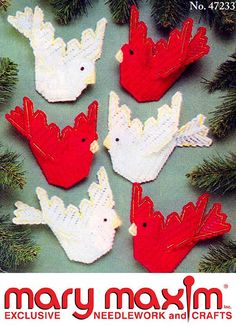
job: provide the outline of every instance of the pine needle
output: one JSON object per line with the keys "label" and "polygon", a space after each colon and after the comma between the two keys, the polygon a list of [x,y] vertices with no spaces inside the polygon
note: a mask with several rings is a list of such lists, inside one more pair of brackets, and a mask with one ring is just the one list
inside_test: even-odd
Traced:
{"label": "pine needle", "polygon": [[228,94],[222,97],[223,101],[222,105],[217,106],[215,110],[210,113],[214,116],[213,117],[209,119],[209,124],[213,135],[217,138],[222,138],[228,135],[236,126],[236,89],[235,89],[228,91]]}
{"label": "pine needle", "polygon": [[175,27],[188,15],[190,8],[190,6],[189,1],[183,0],[150,0],[152,8],[152,14],[151,14],[154,20],[157,25],[164,28],[171,29]]}
{"label": "pine needle", "polygon": [[[201,11],[202,17],[203,15],[210,26],[210,27],[214,27],[217,31],[228,34],[234,32],[236,28],[236,11],[232,9],[228,8],[228,9],[222,9],[227,7],[230,1],[226,0],[224,0],[220,2],[214,2],[211,0],[200,0],[199,4],[200,3],[203,4],[206,9]],[[221,10],[220,7],[222,7],[222,8]]]}
{"label": "pine needle", "polygon": [[223,91],[224,90],[228,90],[232,88],[236,88],[236,52],[230,57],[234,60],[228,60],[221,64],[217,69],[217,70],[213,79],[209,81],[205,81],[206,87],[210,93],[215,92],[213,91],[219,90]]}
{"label": "pine needle", "polygon": [[[186,0],[150,0],[152,7],[152,15],[157,25],[162,26],[160,27],[171,29],[177,26],[181,22],[189,15],[190,9],[190,1]],[[225,9],[230,1],[226,0],[219,2],[217,6],[216,3],[211,0],[199,0],[197,5],[203,5],[206,10],[196,10],[197,14],[199,14],[204,17],[207,23],[218,31],[222,33],[230,33],[236,31],[236,10],[231,10],[230,8],[223,10],[219,9],[223,2],[225,3]]]}
{"label": "pine needle", "polygon": [[18,188],[23,188],[26,182],[24,174],[24,172],[22,169],[22,163],[18,161],[19,156],[15,153],[8,151],[4,151],[6,152],[0,153],[0,186],[4,188],[5,187],[9,187],[13,189]]}
{"label": "pine needle", "polygon": [[128,22],[129,22],[130,16],[130,10],[132,5],[134,5],[138,6],[138,4],[139,0],[107,0],[106,3],[107,4],[109,5],[110,10],[112,14],[112,18],[115,23],[120,24],[124,24]]}
{"label": "pine needle", "polygon": [[9,58],[0,58],[0,103],[4,102],[11,96],[16,84],[18,80],[18,71],[17,64],[13,63]]}
{"label": "pine needle", "polygon": [[236,189],[236,153],[230,153],[224,157],[218,156],[214,156],[208,160],[204,159],[203,163],[194,168],[192,172],[191,172],[186,175],[190,182],[193,186],[205,191],[210,192],[224,194],[224,193],[232,191]]}
{"label": "pine needle", "polygon": [[236,272],[236,242],[230,241],[222,241],[224,242],[220,242],[215,245],[211,245],[209,251],[208,255],[203,256],[199,264],[199,272],[210,273],[223,273]]}
{"label": "pine needle", "polygon": [[0,271],[16,271],[18,267],[34,261],[39,253],[39,247],[31,240],[30,236],[30,232],[27,228],[9,223],[7,221],[8,217],[2,215],[0,218]]}
{"label": "pine needle", "polygon": [[88,8],[92,6],[92,2],[96,1],[94,0],[49,0],[50,3],[55,10],[56,18],[59,23],[63,24],[67,24],[78,17],[84,15],[82,14],[87,14]]}
{"label": "pine needle", "polygon": [[0,0],[0,10],[2,10],[7,11],[7,10],[10,5],[10,0]]}

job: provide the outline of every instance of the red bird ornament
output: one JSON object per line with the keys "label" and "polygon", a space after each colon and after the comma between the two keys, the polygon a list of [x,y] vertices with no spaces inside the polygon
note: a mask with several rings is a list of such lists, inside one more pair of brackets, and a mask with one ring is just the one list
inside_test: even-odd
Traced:
{"label": "red bird ornament", "polygon": [[96,130],[97,126],[97,118],[98,102],[94,101],[88,108],[88,115],[81,113],[75,118],[74,127],[68,126],[61,131],[55,123],[48,124],[46,114],[40,110],[34,111],[33,102],[28,98],[24,96],[23,103],[23,109],[17,107],[8,114],[6,114],[6,118],[29,142],[30,147],[49,184],[62,187],[68,189],[80,181],[88,176],[92,162],[94,154],[99,148],[97,141],[98,137]]}
{"label": "red bird ornament", "polygon": [[210,48],[207,44],[208,39],[206,35],[206,28],[200,27],[194,37],[192,37],[193,20],[189,17],[183,24],[182,30],[174,29],[170,34],[168,41],[161,39],[156,43],[151,39],[147,37],[147,26],[143,21],[139,21],[139,10],[134,6],[131,7],[131,13],[129,39],[129,43],[122,46],[121,50],[117,53],[116,57],[120,64],[120,83],[125,90],[129,93],[139,102],[143,102],[159,100],[164,94],[176,81],[187,67],[190,64],[199,59],[208,53]]}
{"label": "red bird ornament", "polygon": [[208,194],[204,194],[200,196],[196,204],[189,202],[183,208],[181,214],[173,212],[165,219],[163,215],[160,211],[154,211],[154,204],[150,197],[142,197],[142,188],[138,183],[133,184],[131,210],[130,219],[132,224],[129,231],[133,236],[133,244],[134,258],[150,272],[173,272],[185,257],[197,243],[199,241],[215,237],[230,231],[231,225],[226,223],[227,215],[221,211],[221,203],[214,203],[211,209],[207,213],[206,210],[209,198]]}

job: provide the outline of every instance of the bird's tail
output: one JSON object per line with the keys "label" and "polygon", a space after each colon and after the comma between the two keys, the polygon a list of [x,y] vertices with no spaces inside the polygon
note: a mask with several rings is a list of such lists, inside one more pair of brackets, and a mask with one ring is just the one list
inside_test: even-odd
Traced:
{"label": "bird's tail", "polygon": [[176,138],[177,146],[182,147],[207,147],[211,145],[212,143],[212,139],[207,136],[209,131],[209,128],[204,125],[205,119],[206,119],[204,115],[200,114],[199,115],[180,128],[176,136]]}
{"label": "bird's tail", "polygon": [[10,113],[6,114],[6,119],[25,137],[30,140],[32,137],[34,133],[34,128],[33,126],[38,123],[40,128],[44,131],[43,124],[44,119],[45,121],[45,116],[43,113],[38,114],[39,112],[34,113],[34,110],[33,103],[29,98],[25,97],[24,96],[23,103],[23,109],[19,108],[21,107],[16,107],[13,111],[12,109]]}
{"label": "bird's tail", "polygon": [[16,224],[20,225],[31,224],[45,224],[45,221],[44,221],[42,212],[39,210],[29,206],[19,201],[15,203],[16,208],[17,208],[14,212],[15,218],[13,218],[13,223]]}

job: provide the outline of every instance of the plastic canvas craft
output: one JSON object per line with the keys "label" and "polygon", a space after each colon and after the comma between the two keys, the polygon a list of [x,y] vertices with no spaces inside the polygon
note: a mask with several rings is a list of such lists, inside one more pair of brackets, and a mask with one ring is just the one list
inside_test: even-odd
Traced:
{"label": "plastic canvas craft", "polygon": [[31,149],[48,182],[48,183],[65,188],[69,188],[88,176],[92,162],[94,154],[99,148],[97,141],[98,137],[96,130],[97,126],[97,118],[98,102],[94,101],[89,107],[87,116],[82,112],[75,118],[74,127],[68,126],[61,131],[55,123],[48,124],[46,114],[40,110],[34,111],[33,103],[27,96],[23,100],[23,109],[17,107],[8,114],[6,114],[6,118],[18,131],[22,135],[28,140]]}
{"label": "plastic canvas craft", "polygon": [[97,174],[98,178],[98,183],[92,183],[88,189],[89,199],[83,199],[78,208],[71,204],[66,208],[64,202],[59,198],[55,196],[49,199],[46,191],[39,187],[36,190],[40,205],[40,209],[36,209],[21,202],[16,202],[17,209],[14,211],[15,217],[12,221],[16,224],[44,224],[48,225],[62,246],[70,260],[88,264],[92,263],[99,258],[109,252],[112,248],[116,230],[121,225],[121,221],[114,209],[115,204],[105,169],[101,167]]}
{"label": "plastic canvas craft", "polygon": [[112,91],[110,97],[109,109],[108,134],[104,141],[104,145],[109,151],[111,158],[114,171],[121,175],[132,182],[137,182],[141,183],[150,181],[155,179],[158,175],[171,154],[176,147],[196,147],[211,146],[212,140],[206,136],[209,130],[204,124],[205,118],[201,113],[192,120],[179,129],[179,122],[182,99],[182,94],[178,91],[172,98],[171,107],[165,105],[158,109],[157,120],[153,117],[149,118],[144,124],[138,119],[131,120],[131,110],[125,105],[119,106],[119,97]]}
{"label": "plastic canvas craft", "polygon": [[54,38],[55,30],[51,23],[44,21],[44,16],[43,12],[39,7],[35,7],[34,11],[30,8],[26,7],[24,12],[17,12],[15,16],[9,16],[8,21],[21,33],[29,39],[35,58],[35,74],[36,90],[50,102],[56,102],[73,101],[77,99],[85,88],[90,84],[95,84],[96,80],[95,63],[101,57],[105,28],[107,21],[105,18],[99,20],[95,31],[89,28],[82,32],[81,42],[77,39],[72,39],[66,44],[62,38]]}
{"label": "plastic canvas craft", "polygon": [[156,43],[151,39],[147,37],[147,27],[145,23],[139,20],[139,10],[133,5],[131,13],[129,39],[128,43],[122,46],[121,50],[117,53],[116,57],[120,64],[120,83],[124,89],[134,97],[137,101],[142,102],[159,100],[163,95],[183,73],[187,66],[205,55],[209,52],[209,47],[207,44],[206,29],[201,26],[192,38],[193,19],[189,18],[183,24],[182,30],[174,29],[170,34],[168,41],[161,39]]}
{"label": "plastic canvas craft", "polygon": [[189,202],[183,208],[181,214],[173,212],[165,218],[160,211],[154,211],[154,205],[151,197],[142,197],[142,188],[139,184],[135,183],[133,187],[130,218],[132,224],[129,230],[133,237],[133,246],[134,258],[146,268],[149,272],[173,272],[185,257],[199,241],[212,238],[223,234],[230,231],[231,225],[226,223],[227,215],[221,211],[221,203],[214,203],[210,210],[206,212],[209,196],[206,194],[200,196],[196,204]]}

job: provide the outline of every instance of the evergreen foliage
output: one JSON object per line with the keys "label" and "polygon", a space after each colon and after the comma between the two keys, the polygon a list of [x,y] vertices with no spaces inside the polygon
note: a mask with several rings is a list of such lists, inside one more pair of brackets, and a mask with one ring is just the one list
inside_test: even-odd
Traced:
{"label": "evergreen foliage", "polygon": [[109,5],[110,10],[112,14],[112,18],[115,23],[119,24],[123,24],[128,22],[130,17],[130,9],[132,5],[134,5],[138,6],[138,4],[139,0],[107,0],[106,3],[107,4]]}
{"label": "evergreen foliage", "polygon": [[8,151],[4,151],[0,152],[0,188],[9,187],[13,189],[17,188],[21,188],[22,189],[26,182],[23,170],[22,169],[22,163],[18,161],[18,155],[15,153]]}
{"label": "evergreen foliage", "polygon": [[39,247],[31,240],[30,235],[30,230],[24,227],[12,224],[7,221],[9,217],[1,216],[0,219],[0,271],[16,271],[18,267],[33,262],[36,258],[39,252]]}
{"label": "evergreen foliage", "polygon": [[212,273],[221,273],[236,272],[236,242],[230,241],[222,241],[224,242],[220,242],[215,245],[211,245],[209,251],[208,255],[204,256],[203,257],[200,262],[199,267],[199,272]]}
{"label": "evergreen foliage", "polygon": [[[152,16],[157,26],[164,28],[171,29],[175,27],[187,17],[190,13],[190,0],[145,0],[151,4]],[[203,16],[210,26],[223,33],[227,33],[235,31],[236,27],[236,10],[227,7],[230,0],[223,0],[217,4],[211,0],[198,0],[197,3],[205,6],[206,10],[197,10],[197,13]],[[63,24],[67,24],[78,16],[80,16],[87,13],[88,8],[91,7],[94,0],[49,0],[49,1],[55,10],[56,16],[58,21]],[[108,4],[111,11],[114,23],[123,24],[129,22],[130,12],[130,7],[134,5],[138,6],[138,3],[142,0],[105,0],[105,3]],[[226,9],[221,10],[222,3],[225,3],[224,8]]]}
{"label": "evergreen foliage", "polygon": [[209,120],[210,127],[213,134],[216,138],[222,138],[226,136],[232,131],[235,129],[236,125],[236,88],[231,90],[226,95],[222,97],[223,99],[223,103],[216,107],[216,109],[212,112],[210,113],[213,115]]}
{"label": "evergreen foliage", "polygon": [[211,0],[200,0],[199,4],[200,3],[203,4],[206,9],[207,10],[201,10],[201,14],[206,20],[210,26],[210,27],[214,27],[217,31],[224,33],[230,33],[236,30],[236,10],[231,7],[228,8],[229,2],[233,3],[234,1],[223,0],[223,1],[218,2],[218,3]]}
{"label": "evergreen foliage", "polygon": [[49,0],[49,1],[53,8],[54,8],[57,21],[62,24],[67,24],[78,17],[84,15],[82,14],[87,14],[88,8],[91,7],[94,0]]}
{"label": "evergreen foliage", "polygon": [[236,70],[236,51],[231,57],[219,66],[212,80],[205,80],[206,87],[210,93],[219,90],[224,91],[228,91],[227,94],[222,97],[223,101],[220,105],[217,106],[215,110],[211,112],[212,117],[209,120],[212,133],[217,138],[222,138],[228,135],[236,126]]}
{"label": "evergreen foliage", "polygon": [[18,70],[17,65],[8,58],[0,58],[0,103],[4,102],[11,96],[16,84],[18,80]]}
{"label": "evergreen foliage", "polygon": [[223,157],[219,156],[214,156],[208,160],[204,159],[203,163],[194,168],[191,172],[186,175],[189,179],[191,184],[196,187],[205,191],[210,192],[220,193],[220,194],[232,191],[236,189],[236,153],[231,153]]}
{"label": "evergreen foliage", "polygon": [[207,80],[205,81],[206,87],[210,93],[211,93],[218,90],[224,91],[232,88],[236,88],[236,52],[230,56],[232,59],[227,60],[218,67],[216,72],[215,75],[212,80],[208,81]]}
{"label": "evergreen foliage", "polygon": [[[35,245],[33,241],[30,238],[30,231],[26,227],[18,226],[8,222],[8,217],[2,215],[0,218],[0,272],[9,271],[14,271],[20,266],[33,261],[36,257],[39,251],[39,247]],[[0,154],[0,183],[1,191],[5,191],[5,187],[13,189],[17,188],[21,188],[25,185],[25,180],[24,173],[22,169],[22,164],[18,160],[18,155],[12,152],[4,150]]]}
{"label": "evergreen foliage", "polygon": [[6,11],[10,5],[10,0],[0,0],[0,10],[2,10]]}
{"label": "evergreen foliage", "polygon": [[154,19],[155,23],[159,26],[165,28],[169,28],[171,29],[175,27],[182,21],[185,19],[189,12],[189,2],[185,0],[150,0],[152,9],[152,13],[151,14]]}
{"label": "evergreen foliage", "polygon": [[[218,3],[211,0],[199,0],[197,5],[203,5],[206,10],[199,10],[199,8],[195,10],[197,14],[199,14],[204,17],[205,21],[211,26],[209,27],[214,27],[218,31],[224,33],[230,33],[236,30],[236,10],[234,10],[232,5],[229,9],[228,6],[229,2],[228,0],[224,0]],[[173,28],[175,27],[186,18],[186,16],[190,15],[190,0],[150,0],[152,5],[152,14],[157,24],[165,28]]]}

